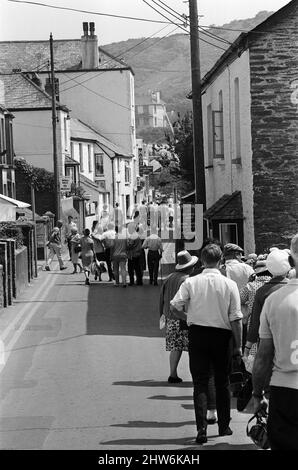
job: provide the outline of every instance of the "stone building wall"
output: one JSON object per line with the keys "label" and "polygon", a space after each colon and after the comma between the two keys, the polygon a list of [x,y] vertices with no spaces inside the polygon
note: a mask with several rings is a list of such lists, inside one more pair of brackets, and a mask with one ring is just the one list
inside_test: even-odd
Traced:
{"label": "stone building wall", "polygon": [[251,88],[252,146],[253,153],[252,162],[254,197],[254,227],[257,253],[273,245],[283,244],[288,247],[290,239],[294,233],[298,232],[298,102],[297,98],[298,76],[298,2],[294,1],[287,10],[279,13],[275,18],[259,28],[264,34],[250,34],[249,50],[250,54]]}

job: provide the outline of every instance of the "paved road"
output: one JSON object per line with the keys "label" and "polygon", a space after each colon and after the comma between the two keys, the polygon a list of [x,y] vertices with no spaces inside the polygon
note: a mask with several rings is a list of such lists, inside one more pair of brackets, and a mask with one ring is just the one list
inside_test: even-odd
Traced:
{"label": "paved road", "polygon": [[[0,365],[1,394],[0,449],[95,449],[99,450],[156,449],[176,450],[198,449],[194,442],[195,434],[194,414],[192,402],[192,391],[186,353],[182,358],[180,373],[184,380],[183,384],[167,385],[168,369],[168,354],[164,349],[164,340],[158,328],[158,300],[159,288],[147,285],[142,287],[116,288],[106,282],[84,286],[82,275],[72,275],[70,266],[67,271],[40,272],[39,276],[13,306],[0,312],[0,330],[6,349],[4,364]],[[233,436],[218,438],[216,426],[209,426],[208,433],[211,439],[200,449],[240,449],[255,450],[255,446],[245,435],[245,428],[249,415],[233,410]]]}

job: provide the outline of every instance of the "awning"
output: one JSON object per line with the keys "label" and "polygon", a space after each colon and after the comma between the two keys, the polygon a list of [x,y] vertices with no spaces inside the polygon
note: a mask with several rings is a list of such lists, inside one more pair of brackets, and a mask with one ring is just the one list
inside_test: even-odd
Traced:
{"label": "awning", "polygon": [[0,202],[2,202],[6,204],[11,204],[17,207],[22,208],[26,208],[30,207],[30,204],[25,203],[25,202],[14,199],[4,195],[0,194]]}
{"label": "awning", "polygon": [[107,192],[101,188],[95,183],[91,180],[84,176],[85,175],[80,174],[80,186],[84,189],[86,193],[90,195],[93,202],[98,202],[99,196],[99,194],[102,194]]}
{"label": "awning", "polygon": [[222,219],[226,220],[237,219],[244,219],[243,215],[242,196],[240,191],[237,191],[230,195],[225,194],[208,209],[204,214],[204,218],[210,220],[216,220]]}

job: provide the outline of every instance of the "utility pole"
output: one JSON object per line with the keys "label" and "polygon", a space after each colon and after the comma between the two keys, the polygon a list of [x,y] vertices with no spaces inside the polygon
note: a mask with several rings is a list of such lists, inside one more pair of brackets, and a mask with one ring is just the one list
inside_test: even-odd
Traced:
{"label": "utility pole", "polygon": [[[199,40],[198,9],[196,0],[189,0],[190,30],[191,56],[192,86],[193,118],[193,143],[194,163],[195,185],[195,204],[203,204],[203,209],[205,212],[206,206],[205,166],[204,157],[203,132],[202,112],[201,91],[200,51]],[[204,222],[203,233],[205,239],[207,235],[206,224]]]}
{"label": "utility pole", "polygon": [[60,219],[60,198],[60,179],[58,162],[57,147],[57,140],[56,127],[57,123],[56,104],[56,96],[55,75],[54,66],[53,43],[53,37],[51,32],[50,37],[50,60],[51,76],[52,98],[52,124],[53,146],[53,157],[54,179],[54,187],[55,209],[55,222]]}

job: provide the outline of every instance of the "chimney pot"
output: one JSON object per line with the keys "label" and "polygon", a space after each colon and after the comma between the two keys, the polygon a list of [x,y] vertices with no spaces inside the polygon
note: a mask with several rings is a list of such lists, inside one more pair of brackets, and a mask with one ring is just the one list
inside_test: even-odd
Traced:
{"label": "chimney pot", "polygon": [[90,35],[93,36],[94,36],[95,28],[95,24],[94,22],[90,22],[89,25]]}
{"label": "chimney pot", "polygon": [[83,32],[85,37],[89,36],[88,35],[88,22],[83,22]]}

